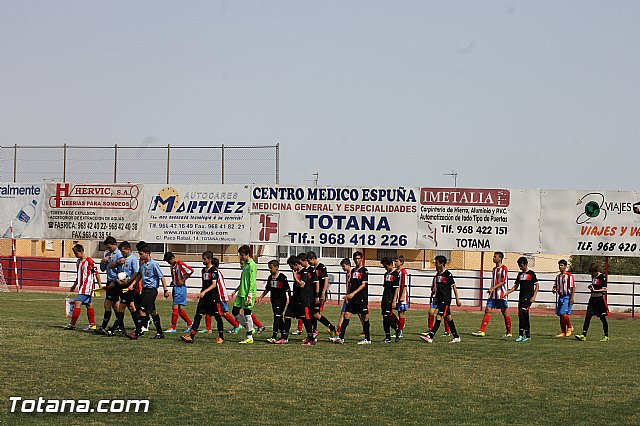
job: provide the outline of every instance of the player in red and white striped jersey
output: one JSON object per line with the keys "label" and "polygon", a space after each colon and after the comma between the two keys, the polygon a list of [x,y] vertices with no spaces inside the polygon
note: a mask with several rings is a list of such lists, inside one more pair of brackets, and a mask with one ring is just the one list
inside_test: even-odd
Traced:
{"label": "player in red and white striped jersey", "polygon": [[163,259],[171,265],[173,307],[172,311],[171,326],[164,332],[172,333],[177,331],[176,329],[178,317],[182,318],[187,324],[187,328],[185,332],[191,331],[192,322],[185,310],[182,308],[187,306],[187,292],[186,281],[194,272],[193,268],[188,265],[183,261],[176,258],[172,252],[166,252]]}
{"label": "player in red and white striped jersey", "polygon": [[403,267],[404,263],[404,257],[400,255],[394,258],[394,266],[399,275],[399,280],[398,297],[396,307],[398,313],[397,317],[392,311],[390,318],[396,325],[398,329],[398,337],[403,337],[403,332],[405,325],[405,312],[409,309],[408,276],[406,269]]}
{"label": "player in red and white striped jersey", "polygon": [[480,329],[472,334],[478,337],[484,337],[486,329],[490,320],[490,313],[491,309],[500,309],[504,319],[506,330],[504,337],[512,337],[511,317],[507,314],[508,304],[507,300],[508,284],[508,268],[502,263],[505,255],[501,252],[494,252],[493,261],[495,265],[492,272],[492,278],[491,287],[487,290],[488,298],[482,323]]}
{"label": "player in red and white striped jersey", "polygon": [[575,292],[575,280],[572,274],[567,271],[567,261],[563,259],[558,262],[560,274],[557,275],[552,291],[557,294],[556,313],[559,317],[560,321],[561,331],[562,332],[555,337],[560,337],[571,336],[573,332],[573,328],[569,317],[571,313]]}
{"label": "player in red and white striped jersey", "polygon": [[72,292],[77,289],[77,295],[73,312],[71,322],[65,329],[70,330],[74,329],[81,312],[81,306],[84,304],[87,308],[87,314],[90,325],[85,330],[96,330],[95,319],[95,313],[92,304],[92,295],[95,288],[101,286],[100,276],[99,275],[93,259],[87,256],[82,245],[76,244],[72,249],[76,258],[79,259],[77,263],[77,273],[76,280],[69,290]]}

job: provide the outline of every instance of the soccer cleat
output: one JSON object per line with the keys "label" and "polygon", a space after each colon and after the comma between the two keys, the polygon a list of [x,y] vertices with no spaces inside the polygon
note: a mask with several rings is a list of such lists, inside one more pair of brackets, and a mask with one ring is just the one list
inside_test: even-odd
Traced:
{"label": "soccer cleat", "polygon": [[427,335],[428,336],[420,336],[422,340],[426,342],[431,344],[432,342],[433,344],[433,340],[431,336]]}
{"label": "soccer cleat", "polygon": [[455,337],[457,338],[453,338],[449,343],[459,343],[461,342],[461,338],[459,337]]}
{"label": "soccer cleat", "polygon": [[[163,332],[168,333],[175,333],[178,331],[174,328],[171,327],[167,329]],[[187,330],[186,332],[188,332]]]}
{"label": "soccer cleat", "polygon": [[531,337],[524,337],[522,340],[522,342],[527,342],[531,340]]}
{"label": "soccer cleat", "polygon": [[337,336],[338,337],[330,338],[330,341],[337,344],[344,344],[344,340]]}
{"label": "soccer cleat", "polygon": [[217,337],[214,342],[214,343],[218,344],[222,344],[224,343],[224,339],[220,337]]}
{"label": "soccer cleat", "polygon": [[184,331],[185,333],[189,333],[192,329],[192,326],[188,326]]}
{"label": "soccer cleat", "polygon": [[97,329],[96,325],[90,325],[84,328],[83,327],[83,331],[95,331]]}
{"label": "soccer cleat", "polygon": [[335,337],[337,335],[337,331],[335,327],[333,327],[329,329],[330,337]]}
{"label": "soccer cleat", "polygon": [[138,337],[135,332],[132,332],[128,334],[127,337],[132,340],[137,340],[138,338]]}
{"label": "soccer cleat", "polygon": [[562,332],[558,334],[554,337],[559,338],[566,337],[567,335],[563,332]]}
{"label": "soccer cleat", "polygon": [[427,332],[423,332],[419,334],[422,336],[428,336],[430,332],[428,331]]}
{"label": "soccer cleat", "polygon": [[483,331],[478,330],[478,331],[472,333],[473,336],[480,337],[485,337],[485,332]]}
{"label": "soccer cleat", "polygon": [[260,326],[262,327],[259,327],[256,331],[257,334],[260,334],[265,331],[265,326]]}
{"label": "soccer cleat", "polygon": [[315,340],[310,340],[304,343],[304,345],[309,346],[315,346],[317,341],[314,339]]}
{"label": "soccer cleat", "polygon": [[571,327],[567,330],[566,335],[568,337],[570,337],[573,333],[574,329],[575,328]]}
{"label": "soccer cleat", "polygon": [[520,335],[514,340],[517,342],[521,342],[525,341],[525,337]]}
{"label": "soccer cleat", "polygon": [[190,334],[186,335],[184,335],[180,337],[181,340],[186,343],[194,343],[194,340]]}
{"label": "soccer cleat", "polygon": [[267,342],[271,344],[273,344],[278,340],[274,338],[269,338],[265,340],[267,341]]}
{"label": "soccer cleat", "polygon": [[280,339],[275,341],[272,343],[280,345],[281,344],[288,344],[288,339]]}
{"label": "soccer cleat", "polygon": [[301,335],[302,333],[302,331],[300,330],[297,330],[293,331],[289,334],[296,335]]}
{"label": "soccer cleat", "polygon": [[586,341],[587,340],[586,336],[582,335],[575,335],[574,337],[578,340],[582,341]]}
{"label": "soccer cleat", "polygon": [[505,333],[503,336],[503,338],[511,338],[513,336],[512,333]]}
{"label": "soccer cleat", "polygon": [[66,326],[65,325],[64,330],[74,330],[75,328],[75,326],[71,324],[70,324]]}
{"label": "soccer cleat", "polygon": [[107,335],[108,334],[106,330],[104,328],[100,327],[95,330],[96,335],[97,334],[103,335]]}
{"label": "soccer cleat", "polygon": [[248,338],[239,342],[239,344],[254,344],[254,339],[251,337],[252,338]]}
{"label": "soccer cleat", "polygon": [[313,337],[314,339],[317,338],[318,334],[318,332],[316,329],[313,333]]}
{"label": "soccer cleat", "polygon": [[156,335],[150,339],[163,339],[165,338],[165,334],[163,333],[156,333]]}
{"label": "soccer cleat", "polygon": [[449,337],[451,334],[450,333],[445,331],[443,334],[443,337]]}
{"label": "soccer cleat", "polygon": [[149,331],[149,328],[147,326],[143,326],[141,329],[141,332],[144,333]]}
{"label": "soccer cleat", "polygon": [[208,330],[204,329],[202,330],[198,330],[198,333],[204,333],[211,334],[212,332],[212,330]]}
{"label": "soccer cleat", "polygon": [[370,345],[372,342],[369,340],[365,338],[365,339],[360,340],[362,341],[357,342],[357,345]]}
{"label": "soccer cleat", "polygon": [[386,338],[381,342],[384,343],[390,343],[392,342],[390,338]]}
{"label": "soccer cleat", "polygon": [[609,341],[609,337],[608,336],[604,336],[604,337],[600,339],[600,342],[607,342]]}
{"label": "soccer cleat", "polygon": [[243,327],[239,325],[238,326],[229,330],[227,330],[227,333],[234,334],[238,334],[241,330],[242,332]]}

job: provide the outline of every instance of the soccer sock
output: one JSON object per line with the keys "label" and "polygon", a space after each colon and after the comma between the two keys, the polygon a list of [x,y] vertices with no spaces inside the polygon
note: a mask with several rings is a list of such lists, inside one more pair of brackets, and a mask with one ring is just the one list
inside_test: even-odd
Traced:
{"label": "soccer sock", "polygon": [[110,310],[105,310],[102,323],[101,328],[104,329],[107,327],[111,317],[112,313],[112,311]]}
{"label": "soccer sock", "polygon": [[569,331],[572,327],[573,328],[571,323],[570,318],[568,314],[566,314],[563,316],[567,328]]}
{"label": "soccer sock", "polygon": [[143,327],[148,329],[149,327],[149,322],[150,320],[149,315],[147,315],[143,317]]}
{"label": "soccer sock", "polygon": [[301,332],[303,327],[303,322],[302,320],[298,320],[298,324],[297,329],[300,333]]}
{"label": "soccer sock", "polygon": [[93,307],[87,309],[87,314],[89,322],[91,326],[95,326],[95,312]]}
{"label": "soccer sock", "polygon": [[399,323],[398,327],[401,332],[404,328],[405,324],[405,318],[403,317],[401,318],[399,318]]}
{"label": "soccer sock", "polygon": [[137,311],[130,311],[130,313],[134,326],[134,328],[138,320],[138,315]]}
{"label": "soccer sock", "polygon": [[222,339],[224,339],[224,329],[222,317],[219,315],[215,315],[216,319],[218,333],[218,337]]}
{"label": "soccer sock", "polygon": [[563,334],[566,334],[567,330],[566,319],[565,321],[564,315],[560,315],[559,318],[561,330]]}
{"label": "soccer sock", "polygon": [[245,315],[244,317],[246,325],[246,330],[247,338],[253,338],[253,322],[252,315]]}
{"label": "soccer sock", "polygon": [[179,314],[178,312],[178,308],[176,306],[172,311],[171,324],[171,328],[174,329],[177,327],[177,322]]}
{"label": "soccer sock", "polygon": [[433,327],[435,318],[433,314],[429,314],[428,317],[428,328],[430,332]]}
{"label": "soccer sock", "polygon": [[390,339],[390,324],[391,320],[390,317],[385,315],[384,317],[383,315],[383,326],[385,334],[386,339]]}
{"label": "soccer sock", "polygon": [[281,327],[282,317],[279,315],[275,314],[274,313],[272,338],[276,340],[278,332],[279,331]]}
{"label": "soccer sock", "polygon": [[311,320],[306,318],[303,320],[303,324],[307,333],[307,339],[310,341],[314,340],[313,333],[313,325]]}
{"label": "soccer sock", "polygon": [[437,318],[436,318],[434,322],[433,328],[431,330],[429,334],[431,338],[433,338],[437,332],[440,326],[441,322],[441,320]]}
{"label": "soccer sock", "polygon": [[326,318],[327,317],[321,316],[319,320],[322,325],[330,329],[334,329],[334,328],[333,324]]}
{"label": "soccer sock", "polygon": [[390,316],[390,320],[396,325],[397,328],[399,325],[399,320],[397,316],[396,316],[394,312],[391,312]]}
{"label": "soccer sock", "polygon": [[192,322],[185,310],[184,310],[179,307],[178,310],[178,312],[181,318],[186,322],[188,327],[190,327],[192,326]]}
{"label": "soccer sock", "polygon": [[451,333],[454,338],[459,338],[455,324],[453,320],[452,319],[450,320],[445,322],[449,327]]}
{"label": "soccer sock", "polygon": [[340,339],[344,339],[347,327],[348,327],[350,320],[346,318],[344,318],[340,333],[339,335]]}
{"label": "soccer sock", "polygon": [[591,315],[587,314],[585,317],[583,326],[583,330],[582,335],[585,336],[586,336],[589,328],[591,317]]}
{"label": "soccer sock", "polygon": [[71,321],[71,325],[75,326],[76,323],[80,315],[81,311],[82,310],[78,307],[76,308],[74,308]]}
{"label": "soccer sock", "polygon": [[288,340],[289,335],[291,326],[291,318],[285,318],[284,322],[283,323],[283,327],[281,331],[282,335],[282,339],[287,340]]}
{"label": "soccer sock", "polygon": [[525,318],[526,310],[522,309],[519,309],[518,313],[519,321],[519,336],[524,336],[524,332],[526,327],[525,321],[526,323]]}
{"label": "soccer sock", "polygon": [[512,325],[511,318],[509,315],[505,315],[504,318],[505,325],[507,334],[511,334],[512,332]]}
{"label": "soccer sock", "polygon": [[342,327],[341,323],[340,325],[339,323],[336,328],[336,332],[339,334],[340,334]]}
{"label": "soccer sock", "polygon": [[609,332],[608,322],[606,316],[601,316],[600,319],[602,323],[604,333],[605,334],[603,335],[608,337],[608,330]]}
{"label": "soccer sock", "polygon": [[146,317],[140,316],[139,315],[135,323],[135,335],[138,336],[141,334],[143,325],[143,322]]}
{"label": "soccer sock", "polygon": [[228,312],[223,314],[224,318],[233,326],[231,327],[237,328],[239,325],[238,321],[230,314]]}
{"label": "soccer sock", "polygon": [[116,322],[114,325],[114,330],[120,330],[124,333],[125,332],[124,321],[124,312],[116,312]]}
{"label": "soccer sock", "polygon": [[192,323],[192,327],[190,331],[190,334],[193,339],[196,335],[201,322],[202,317],[202,313],[196,312]]}
{"label": "soccer sock", "polygon": [[255,326],[259,328],[263,327],[263,324],[259,321],[255,315],[255,314],[252,313],[251,316],[253,324],[255,324]]}
{"label": "soccer sock", "polygon": [[206,327],[207,331],[211,331],[212,329],[212,316],[207,314],[205,315],[205,319]]}
{"label": "soccer sock", "polygon": [[317,329],[317,325],[318,321],[315,317],[315,315],[311,320],[312,326],[314,331],[318,330]]}
{"label": "soccer sock", "polygon": [[158,334],[162,334],[163,332],[161,325],[160,317],[159,314],[157,314],[152,316],[153,322],[156,328],[156,330]]}
{"label": "soccer sock", "polygon": [[528,338],[530,338],[530,319],[529,310],[527,309],[524,313],[525,325],[525,336]]}
{"label": "soccer sock", "polygon": [[486,313],[485,312],[480,329],[481,332],[485,332],[488,325],[490,321],[490,314]]}
{"label": "soccer sock", "polygon": [[236,322],[243,327],[246,327],[246,321],[245,317],[241,314],[237,314],[235,318]]}
{"label": "soccer sock", "polygon": [[445,328],[445,332],[450,334],[451,332],[450,326],[448,321],[446,321],[444,322]]}
{"label": "soccer sock", "polygon": [[365,339],[368,340],[370,340],[370,322],[371,321],[367,320],[363,322],[363,330],[365,335]]}

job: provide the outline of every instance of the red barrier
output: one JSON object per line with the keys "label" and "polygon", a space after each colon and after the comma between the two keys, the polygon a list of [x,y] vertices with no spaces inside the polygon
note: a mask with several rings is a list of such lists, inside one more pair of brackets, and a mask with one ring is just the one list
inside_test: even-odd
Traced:
{"label": "red barrier", "polygon": [[17,257],[18,281],[15,276],[13,261],[11,258],[1,258],[0,261],[2,265],[7,283],[12,286],[18,283],[25,287],[31,286],[46,287],[58,287],[60,276],[60,258]]}

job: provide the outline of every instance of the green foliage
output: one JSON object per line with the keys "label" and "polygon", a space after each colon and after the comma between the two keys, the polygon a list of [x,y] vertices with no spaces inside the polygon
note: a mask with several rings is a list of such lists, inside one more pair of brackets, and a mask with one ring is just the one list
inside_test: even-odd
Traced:
{"label": "green foliage", "polygon": [[[614,275],[640,275],[640,257],[609,257],[609,274]],[[574,255],[570,257],[570,268],[572,273],[578,273],[589,274],[589,267],[592,262],[596,262],[600,267],[602,272],[605,272],[605,256],[590,256]]]}

